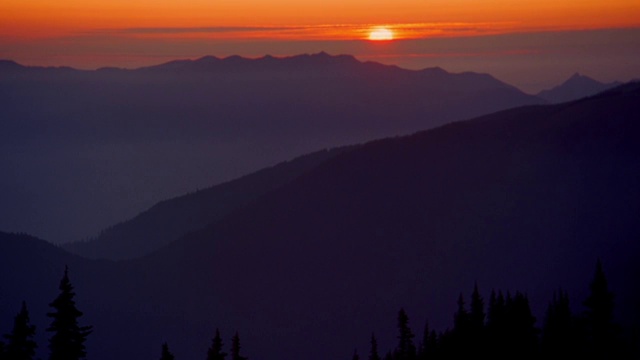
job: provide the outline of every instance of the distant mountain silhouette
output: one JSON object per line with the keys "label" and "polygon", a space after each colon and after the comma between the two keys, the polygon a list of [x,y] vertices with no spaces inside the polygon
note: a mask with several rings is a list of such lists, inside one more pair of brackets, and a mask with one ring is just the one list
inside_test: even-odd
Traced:
{"label": "distant mountain silhouette", "polygon": [[575,100],[588,96],[594,95],[598,93],[620,85],[620,82],[603,83],[578,73],[575,73],[562,84],[550,89],[539,92],[537,96],[550,102],[551,103],[558,103]]}
{"label": "distant mountain silhouette", "polygon": [[268,193],[292,181],[306,172],[349,148],[343,147],[309,154],[213,187],[161,202],[130,220],[116,225],[103,231],[97,238],[86,241],[63,244],[64,249],[88,258],[98,259],[102,258],[116,260],[130,259],[146,255],[189,233],[200,229],[219,220],[230,213]]}
{"label": "distant mountain silhouette", "polygon": [[13,61],[9,60],[4,60],[0,59],[0,71],[12,71],[19,70],[24,68],[19,64]]}
{"label": "distant mountain silhouette", "polygon": [[413,71],[371,62],[361,62],[348,55],[334,56],[321,53],[280,58],[264,57],[259,59],[206,57],[195,60],[182,60],[135,70],[105,68],[94,71],[83,71],[66,68],[25,67],[7,61],[0,69],[0,165],[5,175],[0,178],[0,228],[13,231],[27,231],[55,241],[71,241],[93,236],[109,225],[131,218],[159,201],[224,182],[305,153],[413,132],[515,106],[538,103],[542,101],[488,75],[471,73],[452,74],[437,68]]}
{"label": "distant mountain silhouette", "polygon": [[[15,309],[24,298],[34,312],[56,294],[54,280],[69,261],[80,307],[95,330],[88,343],[89,356],[94,360],[154,358],[161,340],[169,341],[176,358],[202,358],[217,327],[226,339],[237,330],[243,334],[243,353],[252,359],[336,359],[353,354],[353,346],[367,350],[370,332],[374,332],[382,350],[395,344],[394,318],[399,308],[405,308],[417,330],[427,317],[431,328],[444,330],[450,324],[459,292],[478,284],[485,298],[492,288],[527,293],[539,326],[552,293],[560,286],[570,294],[572,310],[580,311],[597,258],[603,263],[623,326],[639,328],[640,224],[640,122],[640,84],[629,84],[582,100],[556,105],[522,107],[436,128],[410,136],[385,139],[354,147],[325,160],[304,174],[148,256],[128,262],[91,261],[72,256],[44,242],[0,235],[0,285],[3,303]],[[33,320],[40,330],[46,326]]]}

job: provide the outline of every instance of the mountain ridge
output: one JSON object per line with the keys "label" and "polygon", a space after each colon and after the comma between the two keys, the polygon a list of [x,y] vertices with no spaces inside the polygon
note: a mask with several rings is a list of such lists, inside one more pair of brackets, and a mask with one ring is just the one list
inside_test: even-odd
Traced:
{"label": "mountain ridge", "polygon": [[[168,225],[172,223],[168,214],[172,213],[175,218],[187,213],[192,217],[203,217],[202,207],[198,210],[192,206],[188,209],[183,205],[168,205],[184,202],[186,197],[196,198],[203,191],[213,191],[217,188],[223,189],[227,183],[205,190],[201,190],[195,193],[160,202],[132,219],[105,230],[96,238],[85,242],[64,244],[63,248],[77,254],[92,258],[107,258],[115,260],[129,259],[144,255],[161,247],[187,233],[203,227],[207,221],[200,222],[197,226],[182,227],[171,225],[171,230],[156,226],[147,226],[146,230],[134,230],[140,234],[136,235],[124,229],[131,226],[135,228],[134,223],[144,223]],[[345,149],[334,149],[329,152],[323,151],[305,156],[280,164],[275,167],[283,167],[289,164],[294,164],[299,160],[320,156],[324,159],[324,154],[335,153],[341,153]],[[634,89],[634,83],[630,83],[593,96],[591,97],[605,96],[626,91],[625,89]],[[161,207],[170,211],[164,215],[168,221],[159,221],[157,216]],[[144,250],[132,251],[129,241],[138,242]],[[509,109],[504,111],[509,112],[532,111],[528,106],[521,109]],[[143,236],[149,237],[149,233],[154,233],[153,240],[143,245]],[[182,209],[182,214],[172,212],[171,208],[176,206]],[[219,212],[223,216],[228,214],[230,210]],[[240,183],[244,178],[231,181]],[[264,169],[257,174],[270,170]],[[254,189],[249,188],[249,193]],[[575,101],[583,101],[583,98]],[[155,216],[150,214],[156,212]],[[493,113],[490,117],[496,116]],[[155,228],[156,232],[150,229]],[[202,199],[197,202],[202,203]],[[103,250],[98,250],[101,246]]]}
{"label": "mountain ridge", "polygon": [[[526,94],[487,75],[475,74],[451,74],[438,69],[412,71],[370,62],[360,62],[352,57],[317,54],[282,59],[270,57],[255,60],[202,58],[178,64],[215,68],[226,61],[234,71],[130,70],[104,69],[96,71],[25,67],[0,78],[0,117],[7,120],[0,124],[0,166],[10,171],[0,182],[5,201],[0,206],[0,228],[43,235],[55,242],[67,242],[94,236],[102,229],[133,216],[160,200],[223,182],[294,157],[322,149],[360,143],[377,138],[407,134],[446,123],[524,104],[541,103],[542,99]],[[36,179],[45,179],[45,187]]]}
{"label": "mountain ridge", "polygon": [[231,212],[254,201],[263,195],[286,184],[318,164],[350,148],[346,147],[322,151],[305,155],[212,187],[160,202],[131,219],[108,228],[95,238],[80,242],[74,242],[60,245],[65,250],[90,259],[99,259],[124,260],[131,259],[149,254],[190,232],[198,230],[219,219]]}
{"label": "mountain ridge", "polygon": [[[499,80],[487,73],[479,73],[471,71],[457,72],[449,72],[438,66],[419,69],[415,70],[402,68],[396,65],[390,65],[372,61],[360,61],[355,56],[346,54],[331,55],[323,51],[318,53],[304,54],[278,57],[267,55],[260,57],[245,57],[237,55],[232,55],[225,57],[219,57],[212,55],[207,55],[193,59],[178,59],[159,64],[134,68],[102,67],[92,70],[82,70],[66,66],[26,66],[12,60],[0,60],[7,64],[6,69],[19,68],[25,70],[70,70],[88,73],[109,71],[126,73],[144,71],[173,71],[177,70],[190,71],[221,71],[253,69],[255,71],[266,71],[265,68],[255,69],[254,66],[267,66],[266,70],[279,69],[287,72],[292,69],[284,66],[295,65],[303,66],[303,70],[317,69],[323,66],[337,66],[360,65],[365,67],[392,69],[403,72],[413,74],[471,76],[476,76],[480,78],[490,79],[500,84],[520,91],[517,87]],[[347,68],[348,72],[356,68]]]}
{"label": "mountain ridge", "polygon": [[[640,250],[634,236],[640,234],[632,216],[640,207],[636,182],[640,176],[640,166],[633,156],[637,150],[638,125],[634,120],[640,90],[636,88],[557,106],[538,106],[509,110],[467,122],[458,122],[405,138],[380,140],[337,157],[253,206],[231,215],[226,221],[191,235],[146,260],[160,265],[172,259],[190,259],[181,266],[188,274],[199,268],[197,261],[212,263],[209,276],[223,271],[231,262],[217,263],[217,253],[252,265],[235,269],[233,280],[215,277],[224,289],[235,289],[229,303],[246,310],[256,306],[253,299],[259,296],[265,301],[258,310],[293,313],[308,325],[332,321],[354,330],[360,321],[384,321],[375,315],[379,306],[390,310],[403,304],[414,310],[425,300],[438,310],[446,306],[431,295],[451,286],[478,281],[485,286],[512,289],[521,286],[525,292],[550,294],[560,285],[581,299],[586,287],[579,285],[579,277],[588,277],[598,256],[607,264],[611,283],[622,300],[617,304],[629,310],[639,289],[631,283],[633,276],[624,272],[633,267],[638,274],[636,259]],[[321,313],[360,319],[346,323],[305,314],[305,304],[279,309],[274,303],[282,293],[295,298],[294,303],[307,304],[327,302]],[[610,117],[621,121],[609,125],[604,135],[594,124],[604,125]],[[602,199],[595,191],[613,183],[617,186],[605,190],[610,199]],[[430,323],[441,330],[440,317],[430,313]],[[401,303],[381,290],[405,294]],[[437,148],[449,155],[444,162],[432,154]],[[451,305],[460,288],[447,290]],[[541,315],[543,304],[532,298],[537,313]],[[433,273],[451,275],[439,280],[428,278]],[[212,255],[193,258],[194,249]],[[499,249],[507,255],[492,257],[492,249]],[[377,299],[376,306],[366,302],[369,297]],[[369,333],[372,328],[361,327],[360,333]],[[305,294],[294,294],[304,284]],[[554,285],[548,283],[555,271]]]}

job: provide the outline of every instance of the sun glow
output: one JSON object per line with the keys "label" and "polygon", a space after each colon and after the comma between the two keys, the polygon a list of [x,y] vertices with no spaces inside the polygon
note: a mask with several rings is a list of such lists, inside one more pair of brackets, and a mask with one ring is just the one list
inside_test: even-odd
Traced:
{"label": "sun glow", "polygon": [[393,31],[385,27],[378,27],[371,29],[371,30],[369,34],[369,40],[376,41],[385,41],[392,40],[394,39],[394,35]]}

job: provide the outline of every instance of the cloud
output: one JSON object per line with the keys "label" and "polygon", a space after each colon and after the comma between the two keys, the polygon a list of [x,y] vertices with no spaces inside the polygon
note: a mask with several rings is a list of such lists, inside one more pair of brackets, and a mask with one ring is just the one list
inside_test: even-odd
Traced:
{"label": "cloud", "polygon": [[257,32],[272,32],[298,30],[304,29],[305,27],[294,26],[286,27],[236,27],[221,26],[217,27],[140,27],[119,29],[103,30],[107,32],[125,34],[170,34],[221,33]]}
{"label": "cloud", "polygon": [[343,40],[366,39],[370,30],[375,27],[384,26],[393,30],[397,39],[412,39],[457,36],[469,36],[493,34],[508,32],[514,29],[515,24],[507,22],[477,23],[458,22],[449,23],[406,23],[384,24],[332,24],[289,26],[222,26],[200,27],[140,27],[109,29],[99,29],[79,34],[83,36],[100,36],[186,38],[234,39],[308,40]]}

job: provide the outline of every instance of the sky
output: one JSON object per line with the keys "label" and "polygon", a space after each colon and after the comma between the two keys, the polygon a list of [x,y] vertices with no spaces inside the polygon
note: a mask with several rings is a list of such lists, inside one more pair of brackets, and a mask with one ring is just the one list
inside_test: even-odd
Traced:
{"label": "sky", "polygon": [[[413,69],[438,66],[452,72],[472,71],[489,73],[530,93],[552,86],[578,72],[602,81],[627,81],[640,76],[640,1],[634,0],[445,0],[306,0],[152,0],[3,0],[0,4],[0,58],[13,60],[25,65],[52,66],[70,66],[82,69],[93,69],[106,66],[133,68],[157,64],[175,59],[196,58],[207,55],[259,57],[264,55],[285,56],[325,51],[331,54],[351,54],[364,61],[371,60]],[[393,40],[369,41],[370,32],[384,27],[393,33]]]}

